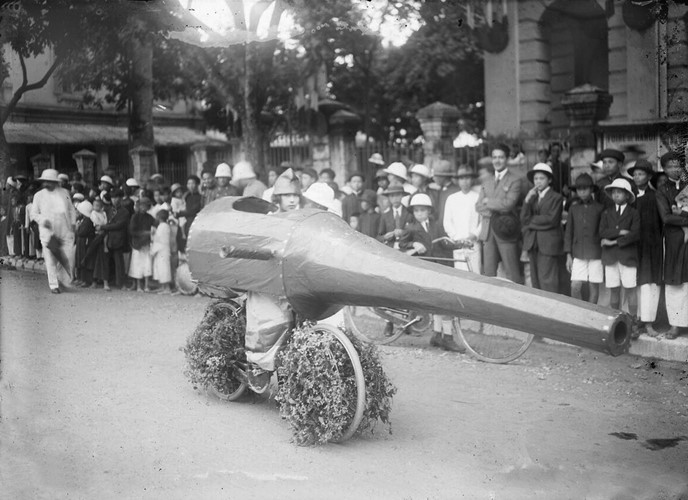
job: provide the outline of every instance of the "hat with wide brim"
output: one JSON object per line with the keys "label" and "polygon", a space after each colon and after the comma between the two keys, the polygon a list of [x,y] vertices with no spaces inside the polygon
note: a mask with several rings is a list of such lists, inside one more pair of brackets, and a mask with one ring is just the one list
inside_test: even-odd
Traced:
{"label": "hat with wide brim", "polygon": [[609,192],[611,195],[611,190],[616,189],[620,189],[625,191],[629,194],[630,198],[627,203],[633,203],[635,200],[635,196],[632,190],[630,183],[625,179],[621,178],[617,178],[609,185],[604,187],[605,191]]}
{"label": "hat with wide brim", "polygon": [[384,161],[382,155],[379,153],[373,153],[368,160],[368,162],[373,164],[380,165],[384,165]]}
{"label": "hat with wide brim", "polygon": [[405,182],[407,179],[407,171],[406,167],[403,163],[399,162],[394,162],[388,166],[385,170],[388,175],[393,175],[403,179]]}
{"label": "hat with wide brim", "polygon": [[86,217],[90,217],[91,214],[93,210],[93,206],[92,205],[89,201],[85,200],[78,203],[76,207],[77,211]]}
{"label": "hat with wide brim", "polygon": [[433,208],[432,200],[427,194],[423,193],[416,193],[410,197],[408,205],[411,209],[415,207],[422,207]]}
{"label": "hat with wide brim", "polygon": [[496,213],[491,216],[491,219],[490,225],[496,237],[502,240],[509,241],[517,241],[520,236],[521,232],[520,219],[511,213]]}
{"label": "hat with wide brim", "polygon": [[45,169],[37,180],[47,182],[59,182],[58,174],[57,170],[53,169]]}
{"label": "hat with wide brim", "polygon": [[335,193],[333,189],[325,183],[317,182],[313,184],[303,193],[304,197],[326,210],[329,210],[334,202],[335,198]]}
{"label": "hat with wide brim", "polygon": [[611,148],[607,148],[602,151],[599,155],[599,157],[602,161],[605,158],[612,158],[618,161],[623,163],[625,159],[625,155],[621,151]]}
{"label": "hat with wide brim", "polygon": [[182,185],[178,183],[174,183],[170,188],[170,193],[173,194],[174,194],[175,191],[182,188]]}
{"label": "hat with wide brim", "polygon": [[452,163],[448,160],[441,160],[433,167],[433,177],[452,177],[456,174]]}
{"label": "hat with wide brim", "polygon": [[111,177],[107,175],[103,175],[100,179],[100,182],[104,182],[109,184],[112,186],[114,186],[114,182],[112,178]]}
{"label": "hat with wide brim", "polygon": [[553,178],[553,173],[551,168],[548,164],[544,163],[538,163],[529,171],[528,171],[526,175],[529,181],[532,183],[534,182],[534,177],[536,173],[542,173],[546,174],[551,181]]}
{"label": "hat with wide brim", "polygon": [[651,163],[645,159],[637,160],[633,166],[627,170],[628,175],[632,176],[634,175],[634,171],[639,170],[646,172],[650,176],[654,175],[654,170]]}
{"label": "hat with wide brim", "polygon": [[130,178],[128,179],[127,179],[125,184],[130,187],[140,187],[138,182],[134,178]]}
{"label": "hat with wide brim", "polygon": [[395,195],[399,195],[399,194],[403,195],[407,194],[403,188],[403,186],[396,184],[391,184],[386,190],[382,192],[382,195],[386,196]]}
{"label": "hat with wide brim", "polygon": [[427,179],[429,179],[432,177],[432,173],[430,169],[430,168],[425,165],[421,164],[416,164],[408,171],[412,174],[416,174],[421,176]]}

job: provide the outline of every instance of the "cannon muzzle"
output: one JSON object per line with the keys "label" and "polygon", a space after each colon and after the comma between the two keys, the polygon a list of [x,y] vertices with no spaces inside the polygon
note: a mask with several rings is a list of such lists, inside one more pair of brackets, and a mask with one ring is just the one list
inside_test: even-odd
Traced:
{"label": "cannon muzzle", "polygon": [[559,341],[614,355],[627,351],[630,337],[630,319],[625,313],[501,280],[482,276],[410,257],[352,229],[340,217],[314,208],[267,215],[275,206],[256,198],[227,197],[211,203],[198,214],[191,228],[187,247],[190,272],[201,288],[217,292],[252,291],[286,297],[296,312],[309,319],[323,319],[346,305],[403,308],[461,317],[523,331]]}

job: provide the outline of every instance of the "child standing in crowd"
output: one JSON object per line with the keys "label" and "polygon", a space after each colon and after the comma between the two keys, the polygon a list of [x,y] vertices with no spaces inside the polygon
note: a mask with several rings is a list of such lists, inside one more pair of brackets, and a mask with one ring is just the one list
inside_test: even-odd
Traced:
{"label": "child standing in crowd", "polygon": [[638,314],[640,322],[639,333],[646,333],[654,337],[659,334],[653,328],[652,324],[656,319],[660,295],[660,287],[662,282],[663,248],[662,222],[659,213],[655,191],[648,185],[653,172],[652,165],[646,160],[642,159],[637,161],[633,167],[628,170],[628,174],[633,177],[636,199],[634,206],[640,215],[640,231],[638,276]]}
{"label": "child standing in crowd", "polygon": [[583,284],[588,282],[588,302],[597,303],[599,292],[599,284],[603,282],[604,272],[601,257],[602,251],[600,243],[599,226],[601,215],[604,210],[604,205],[594,200],[592,193],[594,183],[592,177],[586,173],[582,173],[576,179],[574,187],[577,197],[573,199],[565,228],[564,250],[567,256],[566,265],[567,269],[571,274],[571,296],[576,299],[583,300]]}
{"label": "child standing in crowd", "polygon": [[108,219],[105,210],[104,201],[100,198],[96,198],[93,202],[93,210],[91,213],[90,218],[94,226],[96,233],[96,238],[94,238],[89,248],[89,253],[93,252],[95,256],[94,262],[93,275],[94,280],[90,288],[96,288],[97,286],[95,279],[102,280],[104,290],[109,290],[109,258],[107,245],[106,234],[100,228],[108,223]]}
{"label": "child standing in crowd", "polygon": [[523,249],[529,253],[532,287],[555,293],[559,292],[559,256],[563,254],[563,237],[561,221],[564,199],[562,195],[554,191],[551,187],[553,176],[552,168],[548,164],[538,163],[527,174],[528,180],[535,185],[527,194],[520,215],[523,237]]}
{"label": "child standing in crowd", "polygon": [[366,189],[362,194],[360,200],[360,208],[361,212],[359,218],[359,231],[369,237],[376,238],[378,229],[379,228],[380,214],[376,212],[377,199],[377,195],[373,190]]}
{"label": "child standing in crowd", "polygon": [[170,189],[172,197],[170,201],[170,208],[168,210],[178,222],[179,231],[182,231],[181,238],[186,239],[187,236],[184,230],[187,218],[183,216],[178,215],[186,210],[186,203],[183,197],[184,191],[179,183],[175,183]]}
{"label": "child standing in crowd", "polygon": [[[149,281],[152,274],[151,255],[151,229],[155,224],[155,220],[148,212],[151,207],[151,201],[147,198],[140,198],[136,205],[136,212],[131,218],[129,222],[129,233],[132,248],[128,275],[136,281],[136,292],[150,292]],[[143,279],[144,288],[140,287]]]}
{"label": "child standing in crowd", "polygon": [[92,204],[88,201],[82,201],[77,206],[76,250],[75,255],[75,279],[73,286],[84,287],[91,286],[93,281],[93,265],[95,258],[94,254],[87,258],[87,251],[90,244],[95,237],[95,228],[90,217],[93,210]]}
{"label": "child standing in crowd", "polygon": [[360,218],[361,214],[357,212],[355,212],[349,216],[349,218],[348,222],[350,227],[355,230],[361,232],[360,229]]}
{"label": "child standing in crowd", "polygon": [[[628,300],[629,312],[635,319],[637,311],[637,297],[636,293],[637,279],[638,251],[637,244],[640,238],[640,217],[638,213],[631,205],[635,199],[629,182],[624,179],[618,178],[604,188],[610,195],[614,205],[605,209],[601,216],[599,232],[601,238],[602,252],[602,262],[605,267],[605,284],[611,290],[610,307],[620,309],[621,303],[620,287],[623,287]],[[634,324],[632,337],[637,339],[637,329]]]}
{"label": "child standing in crowd", "polygon": [[[414,220],[408,223],[405,227],[399,249],[409,251],[416,255],[427,257],[443,257],[442,247],[446,247],[450,244],[445,240],[437,241],[446,236],[439,222],[432,218],[433,208],[431,197],[424,193],[416,193],[409,199],[409,209],[412,210]],[[433,315],[434,333],[430,341],[431,345],[452,352],[465,352],[465,349],[458,345],[453,338],[453,327],[451,318],[440,315]],[[385,334],[392,334],[393,325],[387,322]]]}
{"label": "child standing in crowd", "polygon": [[151,254],[153,258],[153,277],[161,285],[160,294],[170,294],[170,284],[172,280],[171,269],[170,227],[168,223],[169,213],[164,208],[157,213],[158,226],[153,231]]}
{"label": "child standing in crowd", "polygon": [[401,185],[397,184],[392,184],[382,193],[389,198],[391,207],[388,211],[382,214],[380,220],[380,225],[378,229],[378,240],[397,249],[399,248],[399,241],[402,235],[402,231],[407,223],[412,221],[412,219],[407,210],[402,206],[401,202],[406,193]]}

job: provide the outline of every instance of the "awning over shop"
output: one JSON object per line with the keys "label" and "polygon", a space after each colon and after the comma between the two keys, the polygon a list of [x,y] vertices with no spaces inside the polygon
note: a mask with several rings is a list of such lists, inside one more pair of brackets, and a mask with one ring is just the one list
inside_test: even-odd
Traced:
{"label": "awning over shop", "polygon": [[[85,144],[119,145],[128,143],[127,127],[96,124],[37,123],[13,122],[7,122],[4,126],[5,135],[9,144]],[[154,130],[155,146],[180,146],[200,143],[219,144],[223,142],[208,137],[202,133],[190,128],[174,126],[155,126]]]}

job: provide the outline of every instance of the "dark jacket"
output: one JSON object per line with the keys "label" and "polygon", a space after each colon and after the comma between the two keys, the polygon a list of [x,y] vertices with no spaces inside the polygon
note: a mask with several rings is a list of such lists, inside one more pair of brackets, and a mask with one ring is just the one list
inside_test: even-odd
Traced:
{"label": "dark jacket", "polygon": [[563,251],[563,233],[561,221],[564,200],[562,195],[550,188],[540,201],[538,196],[533,196],[530,201],[524,204],[521,210],[521,223],[523,235],[523,248],[527,251],[537,251],[545,255],[561,255]]}
{"label": "dark jacket", "polygon": [[657,191],[657,202],[660,216],[662,220],[665,239],[664,270],[664,283],[670,285],[680,285],[688,282],[688,244],[684,243],[684,234],[682,228],[688,226],[688,216],[684,213],[677,215],[673,214],[671,207],[675,204],[675,199],[679,192],[686,187],[686,183],[682,181],[677,189],[675,182],[669,181]]}
{"label": "dark jacket", "polygon": [[[377,239],[388,244],[388,245],[392,246],[395,239],[385,240],[384,235],[397,229],[395,222],[393,211],[395,209],[391,208],[380,216],[380,223],[377,234]],[[412,215],[402,206],[401,209],[401,214],[398,229],[404,229],[406,225],[414,220]]]}
{"label": "dark jacket", "polygon": [[349,219],[353,214],[361,212],[361,199],[360,195],[364,192],[362,191],[358,194],[353,193],[345,196],[342,201],[342,218],[349,223]]}
{"label": "dark jacket", "polygon": [[[616,206],[605,209],[601,216],[599,232],[601,239],[617,240],[617,245],[602,247],[602,253],[601,257],[604,265],[610,265],[618,262],[629,267],[638,267],[638,243],[640,239],[640,217],[636,209],[629,205],[627,205],[620,217],[616,211]],[[629,234],[622,236],[619,234],[621,230],[629,230]]]}
{"label": "dark jacket", "polygon": [[577,198],[572,203],[565,228],[564,251],[571,254],[573,258],[585,260],[595,260],[601,258],[602,249],[600,243],[599,226],[602,213],[605,209],[603,205],[591,198],[586,203]]}
{"label": "dark jacket", "polygon": [[186,217],[187,221],[186,220],[185,229],[187,235],[188,231],[196,216],[200,211],[202,207],[202,198],[200,193],[196,192],[192,193],[187,191],[184,197],[186,205],[186,210],[178,212],[178,217]]}
{"label": "dark jacket", "polygon": [[94,265],[95,257],[94,253],[88,254],[88,248],[95,238],[95,229],[92,221],[87,217],[85,217],[77,223],[76,234],[76,239],[75,262],[77,268],[93,269]]}
{"label": "dark jacket", "polygon": [[611,197],[610,193],[606,190],[604,188],[609,185],[615,180],[620,178],[625,179],[620,172],[611,177],[606,176],[600,179],[596,182],[596,186],[599,190],[598,201],[603,204],[605,208],[614,207],[615,204]]}
{"label": "dark jacket", "polygon": [[364,213],[360,215],[359,220],[359,231],[364,234],[373,238],[377,238],[380,221],[380,214],[375,212],[371,213]]}
{"label": "dark jacket", "polygon": [[[487,241],[489,234],[492,229],[491,219],[494,214],[512,214],[517,220],[519,216],[519,204],[522,198],[523,182],[523,178],[508,169],[498,184],[494,176],[489,178],[482,184],[478,200],[476,204],[476,209],[482,217],[483,222],[481,226],[480,241]],[[485,199],[487,199],[487,204],[483,204]]]}
{"label": "dark jacket", "polygon": [[[413,243],[416,242],[423,244],[428,252],[418,255],[424,257],[446,257],[446,251],[448,243],[444,241],[433,243],[433,241],[446,236],[446,234],[438,222],[430,218],[428,222],[428,230],[426,231],[420,223],[414,220],[406,225],[403,236],[400,241],[400,250],[408,250],[413,248]],[[453,263],[449,262],[439,261],[439,263],[453,267]]]}
{"label": "dark jacket", "polygon": [[108,234],[108,248],[112,250],[120,250],[126,253],[128,250],[129,245],[128,236],[128,227],[131,214],[126,207],[120,206],[116,211],[109,223],[100,228]]}
{"label": "dark jacket", "polygon": [[637,209],[640,217],[640,229],[641,235],[639,247],[638,285],[653,283],[657,284],[662,283],[663,251],[663,245],[662,222],[659,213],[655,191],[648,187],[642,196],[637,198],[633,206]]}

